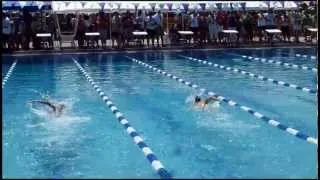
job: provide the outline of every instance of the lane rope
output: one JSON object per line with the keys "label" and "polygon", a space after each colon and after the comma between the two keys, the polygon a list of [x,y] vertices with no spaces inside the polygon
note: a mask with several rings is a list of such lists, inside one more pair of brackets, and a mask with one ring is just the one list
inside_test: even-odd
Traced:
{"label": "lane rope", "polygon": [[306,92],[313,94],[316,94],[317,91],[315,90],[293,84],[288,83],[270,78],[265,77],[261,75],[256,74],[246,71],[239,69],[221,65],[204,60],[199,59],[191,57],[181,55],[177,55],[179,56],[192,61],[197,62],[213,67],[225,70],[230,71],[241,74],[256,78],[261,79],[259,80],[271,82],[275,84],[287,87],[289,87]]}
{"label": "lane rope", "polygon": [[268,60],[265,58],[252,57],[252,56],[241,55],[242,58],[244,58],[248,59],[252,61],[252,60],[265,63],[274,64],[287,67],[290,67],[294,69],[313,70],[311,71],[316,72],[317,72],[317,69],[315,68],[310,67],[301,65],[294,64],[288,63],[283,62],[274,60]]}
{"label": "lane rope", "polygon": [[[206,89],[202,88],[200,90],[207,93],[210,96],[214,96],[220,100],[218,101],[221,101],[233,107],[237,107],[246,112],[252,115],[260,120],[262,120],[270,125],[288,133],[298,138],[308,142],[312,144],[318,144],[318,139],[315,138],[307,135],[298,130],[295,129],[282,124],[280,122],[266,116],[256,111],[249,107],[245,106],[242,105],[234,101],[230,100],[211,91],[208,92]],[[138,59],[127,56],[124,56],[129,59],[135,63],[145,67],[164,76],[177,81],[185,85],[194,89],[198,89],[201,88],[197,85],[185,80],[178,77],[174,75],[152,66],[148,64],[138,60]]]}
{"label": "lane rope", "polygon": [[296,57],[311,58],[310,59],[314,60],[318,57],[315,56],[303,54],[295,54]]}
{"label": "lane rope", "polygon": [[2,90],[4,88],[6,83],[10,77],[13,71],[16,66],[17,62],[17,60],[15,60],[10,67],[6,75],[3,79],[2,84]]}
{"label": "lane rope", "polygon": [[170,174],[164,167],[160,161],[153,152],[150,147],[146,144],[142,138],[137,132],[129,123],[129,122],[119,110],[113,103],[110,99],[93,80],[90,75],[86,72],[84,68],[80,65],[76,59],[72,58],[72,59],[76,65],[86,78],[88,82],[89,82],[99,95],[101,98],[116,117],[126,130],[135,143],[143,153],[147,159],[151,164],[152,167],[157,173],[161,178],[167,179],[171,179],[172,177]]}

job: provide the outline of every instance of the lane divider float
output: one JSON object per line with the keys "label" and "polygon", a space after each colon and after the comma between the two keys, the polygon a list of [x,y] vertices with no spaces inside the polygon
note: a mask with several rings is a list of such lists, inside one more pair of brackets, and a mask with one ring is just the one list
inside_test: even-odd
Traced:
{"label": "lane divider float", "polygon": [[16,66],[17,62],[17,60],[15,60],[10,67],[6,75],[3,79],[2,84],[2,90],[4,88],[6,83],[10,77],[13,71]]}
{"label": "lane divider float", "polygon": [[259,75],[246,71],[239,69],[221,65],[204,60],[201,60],[196,58],[180,55],[179,56],[189,60],[197,62],[210,66],[221,69],[245,75],[252,77],[257,78],[263,81],[268,81],[278,85],[283,85],[281,86],[289,87],[306,92],[313,94],[316,94],[316,90],[311,89],[304,87],[299,86],[294,84],[290,84],[282,81],[271,79],[273,78],[268,78],[261,75]]}
{"label": "lane divider float", "polygon": [[167,179],[171,179],[172,178],[170,174],[164,167],[160,161],[156,156],[151,149],[144,141],[134,128],[129,124],[129,122],[119,110],[113,103],[110,99],[93,80],[91,77],[85,70],[78,62],[76,59],[72,58],[72,59],[76,65],[86,78],[88,82],[89,82],[99,95],[101,98],[116,117],[126,130],[127,132],[132,138],[134,142],[144,154],[147,159],[151,164],[151,165],[161,178]]}
{"label": "lane divider float", "polygon": [[309,58],[314,60],[318,57],[314,56],[310,55],[311,56],[304,54],[295,54],[296,58],[297,57]]}
{"label": "lane divider float", "polygon": [[252,56],[241,55],[242,58],[245,58],[250,60],[254,60],[260,62],[266,63],[279,65],[287,67],[290,67],[296,69],[311,70],[315,72],[317,72],[317,68],[314,68],[301,65],[294,64],[288,63],[283,62],[274,60],[268,60],[265,58],[252,57]]}
{"label": "lane divider float", "polygon": [[[237,107],[244,111],[265,122],[274,127],[276,127],[283,131],[284,131],[298,138],[313,144],[317,145],[319,140],[315,138],[305,134],[300,131],[282,124],[280,122],[266,116],[256,111],[249,107],[245,106],[242,105],[234,101],[230,100],[211,91],[207,92],[207,90],[203,88],[200,89],[200,90],[207,93],[210,96],[214,96],[221,101],[233,107]],[[197,85],[178,77],[172,74],[152,66],[137,59],[128,56],[124,56],[129,59],[135,63],[145,67],[164,76],[177,81],[185,85],[194,89],[198,89],[201,88]]]}

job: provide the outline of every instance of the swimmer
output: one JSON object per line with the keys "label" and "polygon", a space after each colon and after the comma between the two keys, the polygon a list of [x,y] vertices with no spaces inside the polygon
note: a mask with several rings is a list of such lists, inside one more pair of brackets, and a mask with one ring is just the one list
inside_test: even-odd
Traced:
{"label": "swimmer", "polygon": [[66,105],[62,104],[58,104],[58,103],[56,104],[51,102],[47,99],[43,100],[34,100],[30,102],[33,103],[40,103],[46,105],[50,107],[57,117],[59,117],[62,113],[62,112],[66,107]]}
{"label": "swimmer", "polygon": [[202,108],[206,107],[209,103],[213,103],[217,101],[219,102],[219,100],[215,97],[212,96],[204,100],[203,99],[202,101],[200,96],[196,96],[194,102],[196,105]]}

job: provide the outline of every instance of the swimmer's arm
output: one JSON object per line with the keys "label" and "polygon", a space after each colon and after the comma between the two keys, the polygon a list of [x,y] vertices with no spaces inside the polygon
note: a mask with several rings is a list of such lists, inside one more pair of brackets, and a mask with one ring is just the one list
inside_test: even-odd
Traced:
{"label": "swimmer's arm", "polygon": [[214,102],[215,101],[219,101],[219,99],[213,96],[209,97],[207,100],[206,98],[205,104],[207,104],[213,101]]}
{"label": "swimmer's arm", "polygon": [[51,103],[47,101],[35,100],[30,101],[32,102],[36,102],[48,105],[50,107],[55,111],[56,111],[56,107]]}

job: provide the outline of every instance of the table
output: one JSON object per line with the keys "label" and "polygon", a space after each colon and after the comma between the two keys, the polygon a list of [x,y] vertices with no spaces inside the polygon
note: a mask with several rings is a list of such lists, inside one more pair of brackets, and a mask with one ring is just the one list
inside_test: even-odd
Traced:
{"label": "table", "polygon": [[36,37],[40,39],[39,40],[40,45],[43,45],[43,49],[46,45],[48,48],[52,47],[53,49],[53,43],[52,34],[50,33],[38,33],[37,32]]}
{"label": "table", "polygon": [[37,32],[36,37],[50,37],[53,35],[50,33],[38,33]]}
{"label": "table", "polygon": [[135,31],[133,32],[132,33],[134,37],[135,42],[134,40],[134,42],[137,43],[137,46],[139,42],[140,46],[143,46],[144,42],[144,40],[148,35],[148,33],[144,31]]}
{"label": "table", "polygon": [[188,39],[189,41],[189,45],[191,43],[191,39],[190,41],[191,37],[195,34],[191,31],[178,31],[178,34],[182,37],[186,37],[181,39],[184,40],[187,42]]}
{"label": "table", "polygon": [[306,40],[308,40],[312,42],[313,37],[316,37],[317,40],[318,38],[317,39],[318,36],[317,31],[318,33],[318,28],[307,28],[307,30],[312,34],[310,36],[306,36]]}
{"label": "table", "polygon": [[134,36],[147,36],[148,35],[147,32],[143,31],[135,31],[133,32],[132,32]]}
{"label": "table", "polygon": [[268,39],[271,45],[273,44],[273,40],[272,42],[273,39],[273,36],[279,34],[281,34],[283,32],[279,29],[265,29],[266,32],[268,36]]}
{"label": "table", "polygon": [[318,28],[307,28],[307,30],[309,30],[311,32],[318,32]]}
{"label": "table", "polygon": [[100,36],[100,33],[98,32],[89,32],[84,34],[86,35],[84,36]]}
{"label": "table", "polygon": [[191,31],[179,31],[177,32],[181,35],[185,35],[185,36],[189,35],[193,35],[194,33]]}
{"label": "table", "polygon": [[232,35],[237,35],[239,32],[237,30],[233,30],[229,29],[230,30],[223,30],[221,31],[224,39],[225,39],[225,41],[226,45],[227,45],[231,46],[232,44],[232,42],[238,43],[237,42],[237,36],[235,41],[231,41],[233,40],[231,39]]}
{"label": "table", "polygon": [[87,47],[88,46],[92,45],[92,47],[94,46],[94,42],[96,42],[98,47],[99,47],[99,43],[98,43],[100,35],[100,33],[98,32],[87,32],[86,31],[85,36],[89,38],[86,38],[87,43]]}

